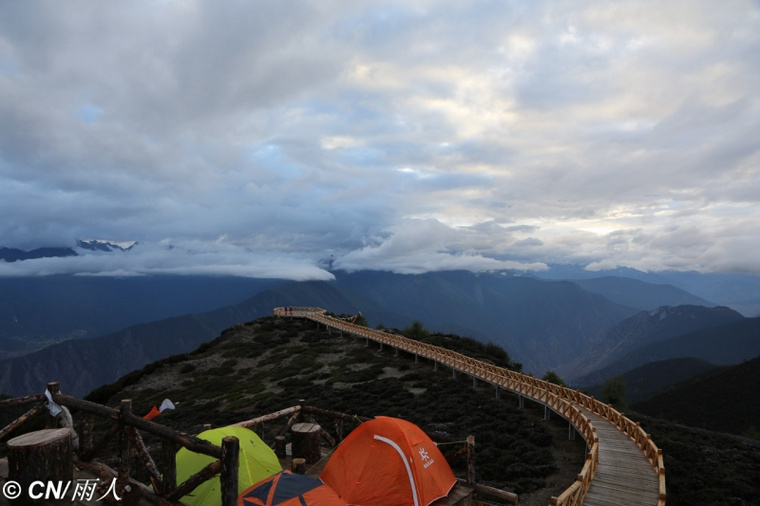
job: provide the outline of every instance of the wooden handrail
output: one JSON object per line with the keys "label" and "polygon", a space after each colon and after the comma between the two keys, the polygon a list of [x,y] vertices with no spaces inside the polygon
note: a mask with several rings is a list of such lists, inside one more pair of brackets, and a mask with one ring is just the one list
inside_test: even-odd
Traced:
{"label": "wooden handrail", "polygon": [[309,307],[279,307],[272,310],[275,316],[306,318],[331,328],[388,345],[443,364],[497,386],[514,392],[546,405],[570,422],[584,439],[589,447],[588,457],[576,481],[558,497],[551,499],[551,505],[581,505],[598,466],[598,439],[593,425],[577,406],[582,407],[608,421],[629,438],[633,440],[658,475],[659,483],[659,493],[658,506],[664,506],[666,497],[664,464],[661,451],[639,425],[626,417],[612,407],[576,390],[468,357],[457,352],[404,337],[329,317],[325,309]]}
{"label": "wooden handrail", "polygon": [[[239,449],[237,438],[231,437],[224,438],[221,447],[191,435],[178,432],[164,426],[131,414],[131,401],[123,399],[120,409],[116,409],[60,393],[58,381],[47,384],[49,396],[56,404],[117,421],[116,432],[123,434],[122,439],[137,442],[136,449],[145,463],[150,467],[151,477],[158,502],[175,501],[179,499],[178,493],[188,494],[203,482],[216,474],[221,474],[220,478],[222,487],[222,506],[235,506],[237,502],[237,464]],[[136,429],[142,430],[162,438],[166,446],[180,445],[191,451],[207,455],[218,460],[207,467],[206,472],[197,473],[178,487],[172,482],[169,487],[164,487],[165,483],[159,482],[160,476]],[[40,394],[3,401],[3,405],[12,406],[44,401],[47,395]],[[126,454],[121,454],[120,471],[114,475],[119,479],[134,482],[129,477],[128,469],[122,469],[125,465]],[[1,432],[3,436],[18,424],[13,422]],[[80,462],[84,467],[102,469],[100,465]],[[45,409],[42,404],[38,404],[33,410]],[[168,497],[161,497],[163,488]],[[172,480],[177,476],[172,472]]]}

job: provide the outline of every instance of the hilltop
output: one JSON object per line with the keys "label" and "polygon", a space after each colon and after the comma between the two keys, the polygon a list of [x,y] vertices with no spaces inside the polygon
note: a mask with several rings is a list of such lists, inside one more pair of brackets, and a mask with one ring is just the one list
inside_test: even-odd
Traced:
{"label": "hilltop", "polygon": [[[542,421],[542,410],[535,408],[518,409],[515,398],[505,394],[496,401],[493,387],[482,384],[474,389],[471,379],[462,375],[455,379],[450,370],[433,371],[433,364],[402,353],[398,356],[391,350],[318,330],[314,322],[267,317],[230,327],[216,339],[190,353],[177,355],[151,364],[91,393],[87,398],[96,402],[117,404],[120,398],[131,398],[135,414],[147,413],[153,405],[169,397],[177,406],[177,410],[164,412],[156,421],[182,431],[198,433],[203,424],[226,425],[301,404],[368,417],[380,415],[400,417],[412,421],[440,441],[463,441],[469,434],[476,437],[476,481],[518,493],[522,504],[547,504],[550,495],[557,495],[571,484],[583,464],[585,444],[581,439],[568,441],[566,422],[556,417],[548,422]],[[424,338],[427,342],[456,349],[463,353],[504,366],[513,366],[507,353],[497,347],[454,335],[432,334]],[[454,469],[461,477],[463,461],[454,460]]]}

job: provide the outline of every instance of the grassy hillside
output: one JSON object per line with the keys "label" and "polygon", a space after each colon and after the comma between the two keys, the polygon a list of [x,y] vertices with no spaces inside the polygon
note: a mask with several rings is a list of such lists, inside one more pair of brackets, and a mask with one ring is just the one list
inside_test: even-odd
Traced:
{"label": "grassy hillside", "polygon": [[[206,422],[217,426],[240,421],[298,404],[304,404],[366,417],[385,415],[408,419],[439,440],[462,441],[470,434],[476,437],[476,481],[521,494],[521,504],[547,504],[550,495],[557,495],[573,482],[584,461],[584,441],[567,441],[567,423],[557,418],[545,423],[538,408],[517,409],[515,397],[505,394],[497,401],[493,387],[481,384],[474,389],[471,379],[462,375],[455,379],[450,370],[433,371],[433,364],[402,353],[398,356],[388,347],[381,351],[377,345],[329,334],[311,322],[267,317],[228,329],[219,338],[191,353],[180,355],[154,363],[90,394],[88,399],[115,404],[122,398],[131,398],[135,413],[147,413],[151,406],[169,397],[177,406],[177,410],[165,412],[157,421],[182,431],[197,433]],[[509,357],[500,348],[457,336],[436,334],[424,339],[502,365],[509,365]],[[455,472],[463,477],[464,460],[453,460]],[[450,453],[461,446],[441,446],[445,453]],[[265,433],[264,440],[269,441],[275,433]]]}

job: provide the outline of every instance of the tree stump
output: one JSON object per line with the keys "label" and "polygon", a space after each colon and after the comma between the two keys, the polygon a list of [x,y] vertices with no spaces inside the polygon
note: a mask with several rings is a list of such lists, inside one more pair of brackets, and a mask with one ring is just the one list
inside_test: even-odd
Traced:
{"label": "tree stump", "polygon": [[63,482],[70,483],[73,478],[73,467],[72,463],[73,449],[71,431],[67,428],[41,430],[25,434],[9,440],[7,444],[9,469],[8,473],[9,481],[17,481],[21,487],[22,494],[14,501],[14,505],[23,504],[33,504],[43,499],[35,500],[28,496],[29,485],[36,481],[42,481],[46,487],[48,482]]}
{"label": "tree stump", "polygon": [[320,445],[320,435],[321,427],[315,423],[296,423],[291,427],[292,437],[292,458],[304,458],[307,464],[313,464],[320,460],[321,456]]}
{"label": "tree stump", "polygon": [[306,470],[305,465],[305,458],[293,458],[291,464],[291,469],[293,473],[298,474],[305,474]]}

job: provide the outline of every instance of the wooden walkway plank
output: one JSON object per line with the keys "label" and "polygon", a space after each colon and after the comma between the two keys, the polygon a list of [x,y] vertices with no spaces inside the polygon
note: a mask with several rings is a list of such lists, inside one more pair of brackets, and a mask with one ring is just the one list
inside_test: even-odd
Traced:
{"label": "wooden walkway plank", "polygon": [[619,431],[605,419],[584,409],[584,415],[588,417],[596,429],[599,440],[599,459],[597,471],[586,495],[584,506],[650,506],[658,504],[658,479],[656,473],[637,446],[635,442]]}

